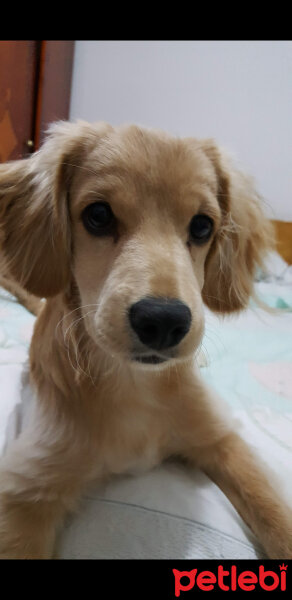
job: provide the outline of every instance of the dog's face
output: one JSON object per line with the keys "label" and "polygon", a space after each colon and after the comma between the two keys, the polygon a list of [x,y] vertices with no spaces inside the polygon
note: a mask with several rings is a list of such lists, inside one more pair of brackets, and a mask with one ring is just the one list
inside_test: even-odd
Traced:
{"label": "dog's face", "polygon": [[[0,167],[0,193],[3,199],[2,230],[3,248],[10,263],[11,272],[32,292],[41,296],[51,296],[67,289],[73,279],[78,288],[86,328],[90,336],[108,353],[138,365],[164,365],[190,357],[199,344],[203,333],[203,300],[212,309],[222,312],[236,311],[245,305],[251,292],[254,269],[268,245],[270,232],[253,191],[246,179],[231,168],[213,143],[191,139],[176,139],[161,133],[132,126],[115,128],[102,124],[95,126],[68,123],[57,125],[42,150],[31,159]],[[14,220],[21,210],[21,226]]]}
{"label": "dog's face", "polygon": [[191,355],[200,342],[203,331],[203,314],[201,293],[204,283],[204,264],[213,239],[221,221],[221,213],[217,198],[217,182],[215,172],[199,143],[190,143],[131,127],[111,131],[87,157],[71,188],[70,211],[73,225],[74,273],[86,316],[87,329],[96,342],[113,354],[143,364],[159,364],[171,359],[182,359]]}

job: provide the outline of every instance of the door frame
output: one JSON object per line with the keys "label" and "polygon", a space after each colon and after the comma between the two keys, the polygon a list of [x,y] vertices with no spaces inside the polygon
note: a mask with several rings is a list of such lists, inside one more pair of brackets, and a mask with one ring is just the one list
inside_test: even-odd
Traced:
{"label": "door frame", "polygon": [[57,120],[69,118],[71,87],[74,56],[74,48],[75,42],[66,40],[43,40],[37,42],[37,68],[34,118],[34,123],[32,151],[38,150],[44,138],[49,123]]}

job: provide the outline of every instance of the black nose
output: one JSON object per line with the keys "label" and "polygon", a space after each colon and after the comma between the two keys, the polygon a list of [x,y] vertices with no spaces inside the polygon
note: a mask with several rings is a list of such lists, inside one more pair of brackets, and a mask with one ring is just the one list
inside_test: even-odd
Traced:
{"label": "black nose", "polygon": [[129,317],[132,328],[138,336],[141,342],[152,349],[159,350],[169,348],[178,344],[189,331],[191,323],[191,312],[188,306],[179,300],[166,298],[144,298],[131,306],[129,312]]}

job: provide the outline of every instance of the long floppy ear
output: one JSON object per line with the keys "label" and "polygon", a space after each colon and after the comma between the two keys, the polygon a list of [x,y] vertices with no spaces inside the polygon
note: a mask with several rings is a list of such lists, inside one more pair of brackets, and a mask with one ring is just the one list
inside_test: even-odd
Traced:
{"label": "long floppy ear", "polygon": [[12,275],[25,289],[39,297],[47,297],[55,295],[65,288],[70,276],[71,250],[70,224],[68,206],[68,194],[71,178],[74,172],[73,165],[80,165],[82,155],[97,139],[98,130],[84,122],[73,123],[61,121],[50,126],[48,138],[40,150],[29,158],[0,165],[0,244],[6,265]]}
{"label": "long floppy ear", "polygon": [[228,313],[243,309],[248,304],[249,298],[253,295],[254,277],[257,266],[263,266],[263,261],[268,250],[273,249],[274,237],[272,226],[264,214],[259,196],[254,188],[252,180],[234,167],[232,163],[225,153],[218,149],[211,140],[206,140],[203,147],[216,172],[218,185],[217,192],[218,201],[221,208],[222,218],[221,226],[211,246],[205,265],[205,281],[202,293],[204,301],[211,310],[222,313]]}

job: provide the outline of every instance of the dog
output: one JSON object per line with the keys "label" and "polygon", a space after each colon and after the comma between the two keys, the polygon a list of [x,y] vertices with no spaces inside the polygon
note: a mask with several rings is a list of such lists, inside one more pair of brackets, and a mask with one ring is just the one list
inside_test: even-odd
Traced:
{"label": "dog", "polygon": [[260,460],[238,434],[229,408],[202,380],[195,360],[204,334],[204,304],[220,315],[244,309],[253,293],[255,266],[261,265],[272,241],[272,231],[253,183],[212,140],[172,137],[166,133],[133,125],[113,127],[108,124],[60,121],[51,126],[42,148],[31,157],[0,165],[0,198],[1,250],[10,276],[34,298],[45,298],[37,318],[30,349],[30,382],[37,399],[27,425],[0,460],[0,558],[43,559],[53,557],[56,535],[68,511],[75,510],[82,491],[94,481],[138,469],[150,469],[170,456],[177,456],[202,469],[223,491],[255,534],[269,558],[292,558],[292,510],[285,504]]}

